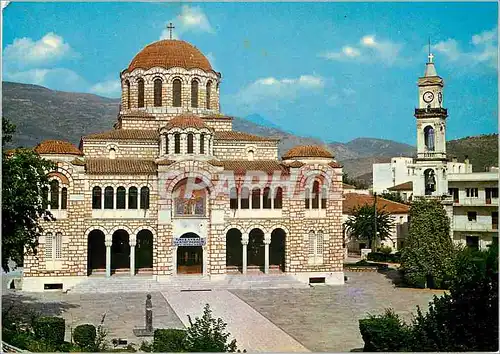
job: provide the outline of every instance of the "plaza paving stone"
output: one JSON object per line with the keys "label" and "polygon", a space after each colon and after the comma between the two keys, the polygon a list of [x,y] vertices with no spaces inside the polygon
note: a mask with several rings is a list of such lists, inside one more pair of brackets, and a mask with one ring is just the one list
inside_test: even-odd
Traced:
{"label": "plaza paving stone", "polygon": [[[75,328],[78,324],[90,323],[98,326],[104,313],[107,313],[103,324],[108,331],[107,339],[119,338],[126,339],[130,342],[140,344],[142,340],[134,336],[133,329],[137,327],[145,327],[145,307],[146,293],[98,294],[66,294],[59,292],[31,293],[10,292],[2,296],[4,306],[13,303],[27,310],[31,308],[45,315],[59,315],[66,319],[66,340],[70,339],[71,328]],[[153,305],[153,327],[158,328],[184,328],[182,323],[160,293],[151,293]],[[147,340],[152,340],[152,338],[143,338]]]}
{"label": "plaza paving stone", "polygon": [[358,320],[367,317],[367,313],[378,314],[383,313],[385,308],[391,307],[406,321],[410,321],[418,305],[425,311],[434,295],[442,295],[444,291],[436,291],[421,289],[395,288],[390,279],[379,273],[373,272],[345,272],[349,279],[344,286],[318,286],[309,289],[249,290],[230,290],[239,297],[310,350],[318,352],[346,352],[363,347],[363,341],[360,334]]}

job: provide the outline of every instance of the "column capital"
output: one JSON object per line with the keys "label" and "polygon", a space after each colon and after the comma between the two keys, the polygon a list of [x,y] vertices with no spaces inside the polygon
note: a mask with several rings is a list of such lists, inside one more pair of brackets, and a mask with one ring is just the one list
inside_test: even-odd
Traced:
{"label": "column capital", "polygon": [[264,238],[264,241],[263,241],[265,245],[269,245],[271,242],[271,238]]}
{"label": "column capital", "polygon": [[242,245],[247,246],[249,242],[249,240],[247,239],[242,239],[241,241]]}
{"label": "column capital", "polygon": [[106,248],[107,247],[111,247],[112,245],[112,240],[106,240],[105,243]]}

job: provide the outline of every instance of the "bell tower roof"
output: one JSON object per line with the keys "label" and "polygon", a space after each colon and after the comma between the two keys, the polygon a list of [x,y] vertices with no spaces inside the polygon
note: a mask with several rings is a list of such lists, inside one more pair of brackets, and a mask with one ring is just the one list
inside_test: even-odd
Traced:
{"label": "bell tower roof", "polygon": [[428,59],[429,59],[427,63],[426,62],[426,67],[424,75],[424,77],[429,77],[438,76],[433,60],[434,57],[432,53],[429,53]]}

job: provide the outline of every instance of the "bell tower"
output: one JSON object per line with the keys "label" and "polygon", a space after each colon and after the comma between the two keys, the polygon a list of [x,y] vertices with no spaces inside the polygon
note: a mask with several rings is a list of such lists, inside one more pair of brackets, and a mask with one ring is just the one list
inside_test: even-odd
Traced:
{"label": "bell tower", "polygon": [[446,147],[446,127],[447,109],[443,108],[443,93],[444,81],[437,73],[433,60],[434,56],[429,49],[428,61],[426,65],[424,76],[418,79],[418,108],[415,109],[414,115],[416,119],[417,135],[417,155],[414,166],[416,179],[414,183],[414,196],[441,196],[448,193],[447,174],[446,168],[447,164]]}

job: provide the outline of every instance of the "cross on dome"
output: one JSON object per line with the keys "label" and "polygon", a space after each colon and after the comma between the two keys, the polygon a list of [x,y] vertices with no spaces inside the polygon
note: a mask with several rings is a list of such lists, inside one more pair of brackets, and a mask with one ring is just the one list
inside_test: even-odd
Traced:
{"label": "cross on dome", "polygon": [[175,28],[171,22],[170,22],[168,26],[167,27],[168,31],[169,29],[169,34],[171,40],[172,38],[172,32],[174,28]]}
{"label": "cross on dome", "polygon": [[431,53],[428,55],[429,63],[433,63],[433,61],[434,55]]}

